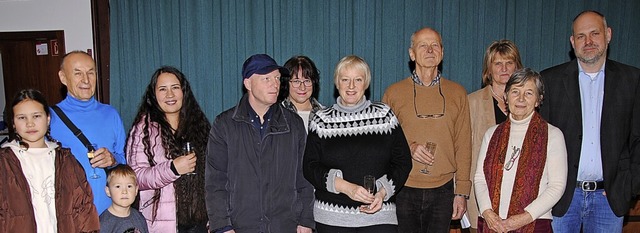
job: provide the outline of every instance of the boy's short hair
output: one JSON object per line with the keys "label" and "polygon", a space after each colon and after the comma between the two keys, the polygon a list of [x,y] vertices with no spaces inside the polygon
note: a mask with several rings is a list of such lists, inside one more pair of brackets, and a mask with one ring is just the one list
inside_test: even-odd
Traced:
{"label": "boy's short hair", "polygon": [[113,176],[129,177],[133,178],[137,186],[137,179],[136,174],[132,168],[128,165],[124,164],[120,164],[108,170],[107,173],[106,185],[108,186],[110,181]]}

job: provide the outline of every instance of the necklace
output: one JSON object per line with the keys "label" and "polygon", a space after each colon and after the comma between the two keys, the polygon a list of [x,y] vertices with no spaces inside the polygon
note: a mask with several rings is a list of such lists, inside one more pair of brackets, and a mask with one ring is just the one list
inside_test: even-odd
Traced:
{"label": "necklace", "polygon": [[504,169],[508,171],[511,170],[515,162],[515,161],[520,155],[521,148],[518,148],[514,146],[512,148],[513,151],[510,158],[504,165]]}
{"label": "necklace", "polygon": [[500,102],[504,100],[503,96],[501,96],[495,93],[493,89],[493,86],[491,86],[490,89],[493,97],[497,99]]}
{"label": "necklace", "polygon": [[490,88],[493,98],[497,100],[498,104],[498,106],[503,113],[506,113],[506,103],[504,101],[504,94],[501,96],[500,96],[494,92],[493,87],[492,85]]}

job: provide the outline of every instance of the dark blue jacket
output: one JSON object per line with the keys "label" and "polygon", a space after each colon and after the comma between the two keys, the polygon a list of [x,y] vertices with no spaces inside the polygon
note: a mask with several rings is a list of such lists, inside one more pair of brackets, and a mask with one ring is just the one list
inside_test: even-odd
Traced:
{"label": "dark blue jacket", "polygon": [[313,209],[313,188],[302,175],[302,162],[306,138],[306,134],[302,119],[295,113],[275,104],[271,106],[271,118],[267,125],[266,132],[262,138],[259,131],[252,125],[249,115],[251,111],[246,93],[236,107],[227,110],[216,117],[209,136],[205,177],[206,201],[210,224],[210,229],[217,229],[231,225],[237,233],[250,232],[269,232],[278,233],[295,232],[298,225],[314,228]]}

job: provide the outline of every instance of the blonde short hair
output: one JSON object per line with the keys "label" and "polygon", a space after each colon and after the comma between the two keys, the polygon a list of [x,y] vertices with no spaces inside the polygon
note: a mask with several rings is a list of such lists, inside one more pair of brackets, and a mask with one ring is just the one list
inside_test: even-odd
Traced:
{"label": "blonde short hair", "polygon": [[124,164],[120,164],[109,170],[107,174],[106,185],[108,186],[113,176],[118,176],[128,178],[133,178],[135,182],[136,186],[137,184],[137,179],[136,174],[132,168],[128,165]]}
{"label": "blonde short hair", "polygon": [[365,74],[365,89],[368,89],[371,79],[371,72],[369,66],[365,60],[355,55],[349,55],[344,57],[340,60],[336,66],[334,73],[334,83],[337,88],[338,85],[340,72],[346,69],[355,69],[360,71]]}

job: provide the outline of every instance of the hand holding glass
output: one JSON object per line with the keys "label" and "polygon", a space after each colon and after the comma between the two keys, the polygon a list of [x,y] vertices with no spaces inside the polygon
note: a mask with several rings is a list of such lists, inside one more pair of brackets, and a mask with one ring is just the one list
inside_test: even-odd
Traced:
{"label": "hand holding glass", "polygon": [[[427,150],[431,155],[435,157],[435,155],[437,144],[433,142],[427,142],[425,145],[425,146]],[[420,170],[421,173],[426,174],[430,174],[429,170],[428,172],[428,166],[430,165],[425,163],[424,166],[424,168]]]}
{"label": "hand holding glass", "polygon": [[[190,154],[195,152],[194,151],[194,150],[191,143],[189,142],[185,142],[183,146],[184,157],[185,156]],[[185,175],[194,175],[197,173],[193,172],[187,172],[189,173],[185,173]]]}
{"label": "hand holding glass", "polygon": [[[95,157],[96,156],[95,152],[98,148],[99,147],[95,144],[91,144],[93,150],[88,150],[87,155],[89,161]],[[101,176],[98,175],[95,170],[95,167],[91,167],[93,168],[93,174],[92,174],[88,177],[92,179],[97,179],[101,177]]]}
{"label": "hand holding glass", "polygon": [[[375,186],[376,180],[375,176],[370,175],[365,175],[362,187],[367,190],[369,194],[374,195],[376,190],[376,184]],[[376,200],[373,199],[371,200],[364,201],[362,202],[366,204],[360,206],[360,211],[363,212],[368,213],[372,213],[374,212],[370,212],[372,207],[372,202]]]}
{"label": "hand holding glass", "polygon": [[374,194],[375,190],[375,177],[371,175],[367,175],[363,177],[365,178],[364,179],[363,186],[370,194]]}

